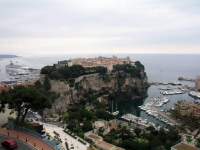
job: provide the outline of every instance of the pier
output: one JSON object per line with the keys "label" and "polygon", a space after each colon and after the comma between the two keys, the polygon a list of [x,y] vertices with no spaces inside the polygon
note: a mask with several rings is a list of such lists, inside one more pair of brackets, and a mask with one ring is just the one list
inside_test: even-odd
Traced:
{"label": "pier", "polygon": [[157,104],[158,103],[160,102],[158,101],[155,103],[151,106],[150,105],[150,110],[158,112],[156,113],[158,114],[165,118],[171,122],[176,125],[180,125],[179,124],[178,122],[167,115],[166,114],[165,112],[162,112],[155,107]]}
{"label": "pier", "polygon": [[178,85],[182,85],[180,82],[176,81],[174,82],[152,82],[148,84],[153,85],[174,85],[172,86]]}
{"label": "pier", "polygon": [[179,125],[179,123],[175,120],[170,117],[163,112],[160,111],[154,107],[151,107],[152,110],[158,112],[156,113],[162,116],[171,122],[176,125]]}
{"label": "pier", "polygon": [[159,110],[155,107],[161,107],[163,104],[168,102],[170,100],[164,97],[163,98],[157,97],[159,98],[153,98],[155,99],[151,101],[146,104],[138,107],[144,111],[146,111],[147,114],[150,115],[163,122],[170,125],[179,125],[179,123],[168,115],[167,112],[166,112],[162,110]]}

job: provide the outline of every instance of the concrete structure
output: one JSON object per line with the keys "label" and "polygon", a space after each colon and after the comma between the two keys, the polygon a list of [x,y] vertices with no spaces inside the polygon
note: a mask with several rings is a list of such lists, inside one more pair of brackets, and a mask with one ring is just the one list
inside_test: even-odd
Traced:
{"label": "concrete structure", "polygon": [[[60,138],[62,142],[61,145],[64,149],[66,147],[65,144],[66,141],[68,144],[69,149],[72,150],[70,149],[77,150],[87,150],[87,148],[88,148],[90,144],[88,143],[84,140],[79,137],[75,136],[78,138],[76,139],[64,132],[62,127],[59,127],[55,125],[50,124],[38,121],[37,121],[32,118],[33,122],[38,123],[42,125],[43,125],[44,128],[46,132],[46,136],[47,134],[53,137],[55,136],[55,132],[59,134],[59,138]],[[78,141],[79,139],[85,142],[87,144],[85,145]]]}
{"label": "concrete structure", "polygon": [[9,110],[7,104],[4,110],[4,112],[0,112],[0,128],[1,126],[1,125],[4,125],[2,124],[6,124],[8,121],[8,117],[16,118],[16,114],[14,113],[10,114],[11,110],[10,108]]}
{"label": "concrete structure", "polygon": [[196,91],[200,91],[200,76],[197,76],[195,82],[195,89]]}
{"label": "concrete structure", "polygon": [[103,141],[103,138],[93,133],[92,132],[92,131],[85,133],[84,136],[86,138],[92,140],[95,145],[98,149],[105,150],[125,150],[119,147],[116,147],[116,146]]}
{"label": "concrete structure", "polygon": [[104,122],[100,121],[95,121],[94,126],[95,124],[95,128],[103,128],[105,126]]}
{"label": "concrete structure", "polygon": [[179,143],[176,145],[172,147],[171,146],[171,150],[199,150],[199,149],[193,146],[187,144],[183,142],[182,142],[180,143]]}

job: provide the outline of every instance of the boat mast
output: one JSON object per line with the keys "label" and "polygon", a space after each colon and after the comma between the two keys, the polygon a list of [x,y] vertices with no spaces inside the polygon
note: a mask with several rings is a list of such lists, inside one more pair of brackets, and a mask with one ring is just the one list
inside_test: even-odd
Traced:
{"label": "boat mast", "polygon": [[113,112],[113,99],[112,101],[112,114]]}

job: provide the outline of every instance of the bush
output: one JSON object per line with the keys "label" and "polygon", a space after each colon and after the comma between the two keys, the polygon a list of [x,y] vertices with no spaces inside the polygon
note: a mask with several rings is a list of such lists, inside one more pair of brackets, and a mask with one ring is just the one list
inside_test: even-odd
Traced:
{"label": "bush", "polygon": [[71,136],[76,139],[78,138],[72,133],[68,131],[64,130],[63,131]]}
{"label": "bush", "polygon": [[69,150],[68,144],[69,143],[65,142],[65,147],[66,145],[67,150]]}
{"label": "bush", "polygon": [[80,139],[78,139],[78,141],[85,145],[86,145],[86,142],[85,142]]}

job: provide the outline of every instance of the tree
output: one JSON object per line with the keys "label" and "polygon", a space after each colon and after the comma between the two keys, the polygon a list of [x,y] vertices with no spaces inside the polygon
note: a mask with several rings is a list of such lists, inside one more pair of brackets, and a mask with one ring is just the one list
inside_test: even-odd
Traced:
{"label": "tree", "polygon": [[87,132],[92,130],[93,128],[92,127],[92,123],[90,121],[86,121],[83,123],[82,130],[83,128],[83,132]]}
{"label": "tree", "polygon": [[141,132],[141,129],[137,127],[135,129],[134,127],[134,132],[138,137]]}
{"label": "tree", "polygon": [[150,141],[149,142],[149,146],[152,148],[150,149],[154,149],[162,144],[160,140],[156,137],[154,138]]}
{"label": "tree", "polygon": [[50,81],[48,77],[48,75],[46,75],[44,81],[44,86],[46,91],[47,89],[47,91],[51,89],[51,86]]}
{"label": "tree", "polygon": [[146,130],[151,132],[151,134],[154,130],[155,132],[155,128],[152,126],[150,126],[146,128]]}
{"label": "tree", "polygon": [[29,110],[31,109],[35,111],[37,111],[44,112],[42,111],[46,108],[50,108],[52,107],[51,103],[47,97],[40,93],[35,89],[31,87],[26,87],[19,85],[21,86],[18,86],[13,89],[9,89],[8,93],[7,91],[8,96],[8,100],[9,108],[13,110],[13,111],[17,111],[17,115],[16,122],[17,124],[20,116],[21,114],[22,116],[22,123],[23,123],[26,116]]}
{"label": "tree", "polygon": [[9,108],[12,109],[12,112],[17,111],[16,123],[18,123],[18,121],[23,109],[24,109],[23,104],[23,103],[25,100],[24,101],[25,87],[23,86],[18,86],[13,89],[9,89],[7,93],[9,96],[8,100]]}
{"label": "tree", "polygon": [[34,86],[38,89],[40,89],[42,87],[42,83],[38,80],[34,83]]}
{"label": "tree", "polygon": [[62,76],[58,71],[54,71],[49,74],[49,75],[51,79],[56,79],[57,80],[62,78]]}
{"label": "tree", "polygon": [[163,128],[160,128],[158,133],[158,137],[164,144],[166,141],[166,136],[165,132]]}
{"label": "tree", "polygon": [[62,116],[62,118],[64,121],[68,121],[69,119],[69,115],[66,111]]}
{"label": "tree", "polygon": [[5,106],[7,102],[7,98],[8,100],[6,93],[7,92],[3,90],[0,95],[0,113],[5,111]]}

